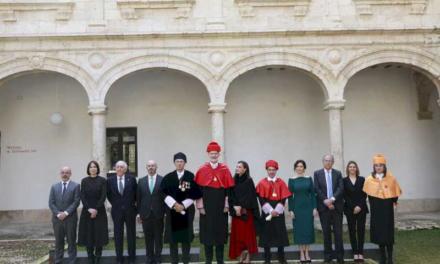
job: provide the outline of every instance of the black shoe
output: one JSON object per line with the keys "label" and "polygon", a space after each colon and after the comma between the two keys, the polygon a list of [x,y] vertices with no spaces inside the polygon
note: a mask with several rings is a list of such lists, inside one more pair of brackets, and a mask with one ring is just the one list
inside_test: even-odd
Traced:
{"label": "black shoe", "polygon": [[337,262],[338,264],[342,264],[345,263],[344,260],[345,259],[338,259]]}
{"label": "black shoe", "polygon": [[283,258],[279,258],[278,261],[280,264],[287,264],[286,260]]}

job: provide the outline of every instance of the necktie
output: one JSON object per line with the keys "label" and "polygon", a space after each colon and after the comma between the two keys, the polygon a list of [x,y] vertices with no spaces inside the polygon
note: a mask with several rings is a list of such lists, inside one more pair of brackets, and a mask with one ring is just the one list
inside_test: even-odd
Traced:
{"label": "necktie", "polygon": [[66,187],[67,183],[65,182],[63,182],[62,196],[64,197],[64,195],[66,191]]}
{"label": "necktie", "polygon": [[153,183],[154,177],[151,177],[150,175],[149,179],[150,177],[149,186],[150,193],[153,193],[154,187],[154,181]]}
{"label": "necktie", "polygon": [[330,198],[333,197],[332,183],[332,179],[331,174],[329,171],[326,171],[327,183],[327,195],[328,197],[326,198]]}
{"label": "necktie", "polygon": [[118,186],[119,192],[122,196],[123,195],[124,189],[124,187],[122,181],[122,177],[119,177],[119,182]]}

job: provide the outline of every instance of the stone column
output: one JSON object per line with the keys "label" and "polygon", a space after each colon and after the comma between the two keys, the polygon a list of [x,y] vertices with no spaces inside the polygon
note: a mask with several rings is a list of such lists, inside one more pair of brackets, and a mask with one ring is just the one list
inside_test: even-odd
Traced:
{"label": "stone column", "polygon": [[104,105],[90,105],[88,111],[89,114],[92,118],[92,158],[98,162],[101,168],[101,175],[105,175],[107,171],[106,164],[106,121],[107,107]]}
{"label": "stone column", "polygon": [[223,150],[223,159],[225,159],[226,154],[225,150],[224,139],[224,116],[226,105],[225,103],[211,103],[210,102],[208,111],[211,115],[212,140],[214,140],[218,142],[222,148]]}
{"label": "stone column", "polygon": [[339,170],[343,171],[344,167],[343,146],[342,118],[341,115],[344,108],[345,102],[343,99],[338,101],[327,101],[325,106],[325,110],[329,111],[329,123],[330,145],[330,151],[334,156],[335,160],[334,167]]}

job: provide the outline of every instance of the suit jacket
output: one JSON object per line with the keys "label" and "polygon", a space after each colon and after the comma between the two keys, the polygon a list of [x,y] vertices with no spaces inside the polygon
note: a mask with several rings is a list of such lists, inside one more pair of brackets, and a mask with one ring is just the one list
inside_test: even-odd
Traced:
{"label": "suit jacket", "polygon": [[366,202],[367,194],[363,190],[363,186],[365,181],[365,177],[359,176],[356,180],[355,184],[353,185],[349,177],[343,178],[344,186],[344,212],[347,214],[353,214],[354,206],[359,206],[363,212],[368,213],[368,207]]}
{"label": "suit jacket", "polygon": [[135,215],[137,211],[136,204],[136,193],[137,185],[136,178],[130,175],[125,174],[124,184],[125,183],[124,187],[124,191],[122,195],[119,192],[118,185],[117,176],[112,176],[107,179],[107,198],[112,206],[111,210],[112,214],[117,214],[132,213]]}
{"label": "suit jacket", "polygon": [[160,187],[163,179],[163,177],[159,175],[156,176],[156,180],[154,186],[153,192],[150,194],[148,175],[139,180],[139,183],[137,189],[137,202],[140,218],[145,219],[151,217],[151,216],[157,219],[163,218],[165,211],[165,201],[164,203],[165,196]]}
{"label": "suit jacket", "polygon": [[52,212],[53,219],[57,219],[57,215],[62,212],[66,211],[68,214],[68,218],[77,218],[77,209],[79,205],[80,201],[80,186],[77,182],[70,181],[64,194],[62,193],[63,185],[61,182],[56,183],[52,185],[50,192],[49,199],[49,207]]}
{"label": "suit jacket", "polygon": [[[330,209],[322,202],[327,199],[332,197],[327,197],[327,186],[325,174],[324,169],[321,169],[314,172],[314,186],[317,197],[317,207],[318,211],[322,212]],[[343,201],[344,187],[342,175],[340,171],[332,168],[332,184],[333,196],[336,199],[334,203],[335,209],[336,210],[341,213],[343,212]]]}

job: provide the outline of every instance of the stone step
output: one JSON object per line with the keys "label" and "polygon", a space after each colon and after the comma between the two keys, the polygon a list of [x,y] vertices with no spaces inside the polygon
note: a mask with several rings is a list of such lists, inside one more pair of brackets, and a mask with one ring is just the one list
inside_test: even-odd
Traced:
{"label": "stone step", "polygon": [[[367,259],[378,260],[380,254],[378,246],[367,242],[364,246],[364,257]],[[318,260],[323,258],[323,244],[314,244],[310,246],[310,254],[312,259]],[[288,260],[299,260],[299,247],[295,245],[286,247],[285,248],[285,253]],[[116,263],[116,259],[114,250],[104,250],[101,264]],[[191,262],[199,263],[201,259],[200,257],[201,249],[197,247],[191,248],[190,254]],[[136,252],[137,256],[136,263],[146,263],[145,249],[137,249]],[[164,248],[162,252],[162,261],[167,264],[170,260],[169,248]],[[78,254],[78,258],[77,263],[87,263],[87,253],[81,250]],[[253,256],[251,260],[258,261],[263,261],[263,249],[259,247],[259,253]],[[344,245],[346,258],[351,258],[352,256],[349,243]],[[272,260],[276,261],[276,248],[272,248]],[[51,249],[49,263],[53,260],[54,251]],[[124,254],[126,257],[127,253],[125,250]],[[65,257],[67,257],[67,253],[65,253]],[[224,258],[227,259],[227,254]]]}

